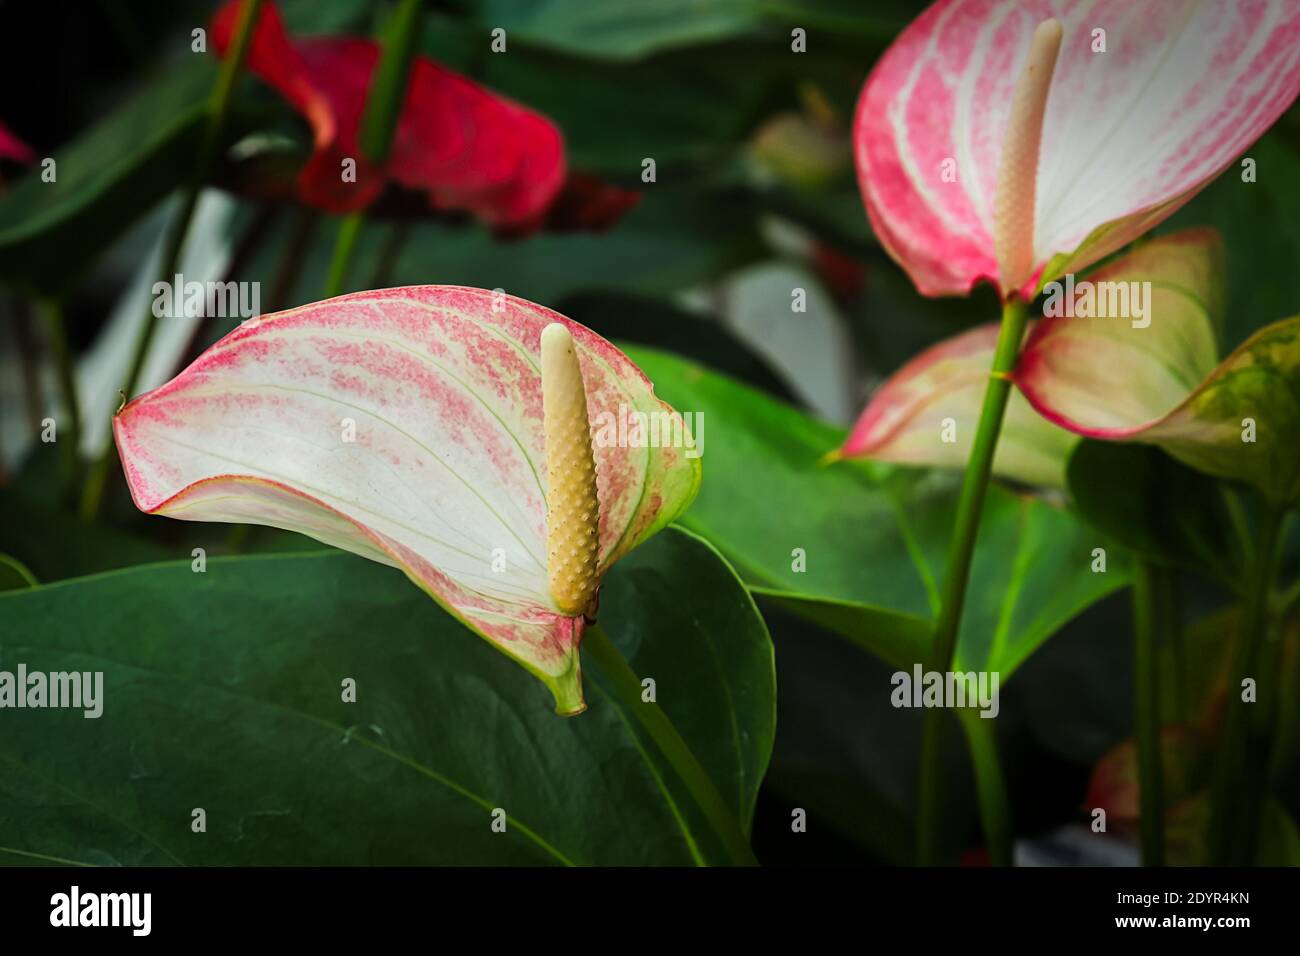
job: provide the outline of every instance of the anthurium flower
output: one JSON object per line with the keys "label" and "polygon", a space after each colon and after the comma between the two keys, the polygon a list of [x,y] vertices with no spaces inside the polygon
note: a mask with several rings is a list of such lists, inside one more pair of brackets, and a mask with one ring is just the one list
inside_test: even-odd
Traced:
{"label": "anthurium flower", "polygon": [[[1082,415],[1087,422],[1114,424],[1155,417],[1152,409],[1172,408],[1215,367],[1218,326],[1222,316],[1223,248],[1214,230],[1192,229],[1153,240],[1082,278],[1050,287],[1042,308],[1061,315],[1031,322],[1014,380],[1024,393],[1012,392],[992,470],[1005,477],[1043,486],[1063,486],[1065,463],[1078,435],[1120,437],[1080,426],[1071,414]],[[843,457],[865,457],[941,467],[963,467],[969,452],[1000,327],[995,321],[934,345],[903,367],[875,393],[839,453]],[[1125,314],[1090,317],[1119,301],[1121,292]]]}
{"label": "anthurium flower", "polygon": [[1152,282],[1147,318],[1057,316],[1041,319],[1027,337],[1013,380],[1043,417],[1078,434],[1100,439],[1154,443],[1190,466],[1209,474],[1253,483],[1273,505],[1292,506],[1300,501],[1300,399],[1300,315],[1262,328],[1221,361],[1216,361],[1219,318],[1222,310],[1222,246],[1211,230],[1193,230],[1155,241],[1089,277],[1092,288],[1140,290],[1142,281]]}
{"label": "anthurium flower", "polygon": [[[1106,811],[1107,820],[1116,824],[1123,830],[1135,830],[1140,814],[1138,759],[1136,740],[1129,739],[1111,749],[1094,766],[1084,806],[1090,810],[1100,808]],[[1181,724],[1170,724],[1161,728],[1159,738],[1167,805],[1173,806],[1191,797],[1205,770],[1206,744],[1205,734],[1198,728]]]}
{"label": "anthurium flower", "polygon": [[0,158],[24,164],[30,164],[35,162],[36,156],[32,149],[2,124],[0,124]]}
{"label": "anthurium flower", "polygon": [[[567,178],[562,134],[550,120],[423,57],[416,57],[390,155],[382,170],[373,170],[359,150],[358,135],[371,76],[380,59],[380,45],[366,38],[318,37],[289,39],[275,5],[267,2],[260,12],[248,53],[248,68],[276,90],[311,123],[315,150],[298,177],[301,199],[330,212],[351,212],[373,203],[388,180],[426,194],[433,209],[468,211],[488,225],[516,231],[540,225]],[[231,0],[216,13],[210,29],[215,49],[223,56],[230,43],[242,0]],[[344,181],[344,160],[356,161],[355,181]]]}
{"label": "anthurium flower", "polygon": [[[1000,326],[996,321],[975,328],[930,347],[905,364],[875,392],[841,448],[828,458],[870,458],[883,461],[961,469],[969,457]],[[993,465],[994,474],[1044,487],[1064,487],[1067,457],[1079,438],[1042,418],[1019,393],[1011,392]]]}
{"label": "anthurium flower", "polygon": [[358,293],[247,321],[208,350],[172,381],[128,403],[114,419],[114,433],[133,500],[142,511],[186,520],[253,523],[288,529],[398,568],[445,608],[548,685],[562,714],[583,710],[578,647],[601,577],[615,561],[683,512],[697,489],[700,465],[681,447],[640,447],[648,442],[592,440],[588,423],[641,414],[676,428],[681,417],[654,397],[651,384],[624,354],[591,331],[537,305],[497,293],[460,287],[424,286]]}
{"label": "anthurium flower", "polygon": [[[1038,286],[1066,273],[1077,272],[1119,249],[1173,213],[1262,134],[1300,93],[1300,4],[1287,0],[939,0],[904,30],[873,69],[858,102],[854,140],[859,179],[870,220],[881,241],[924,295],[966,294],[981,279],[997,283],[1003,294],[1029,298]],[[1032,260],[1027,281],[1003,288],[995,242],[998,181],[1017,80],[1032,54],[1035,29],[1051,17],[1064,27],[1058,54],[1045,68],[1050,81],[1035,162],[1022,171],[1032,204]]]}

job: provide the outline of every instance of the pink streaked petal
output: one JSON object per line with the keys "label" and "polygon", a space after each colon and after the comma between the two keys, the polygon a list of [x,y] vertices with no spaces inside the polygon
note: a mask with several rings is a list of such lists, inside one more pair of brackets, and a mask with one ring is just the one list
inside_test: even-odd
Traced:
{"label": "pink streaked petal", "polygon": [[[1038,275],[1020,293],[1028,297],[1038,283],[1086,266],[1115,251],[1171,214],[1254,142],[1300,94],[1300,5],[1290,0],[968,0],[938,0],[903,32],[872,71],[859,101],[855,125],[855,154],[868,215],[883,243],[924,295],[966,294],[980,280],[997,282],[992,233],[993,196],[1012,88],[1036,25],[1050,16],[1061,20],[1065,31],[1044,122],[1036,204],[1035,253]],[[1106,30],[1106,53],[1092,52],[1093,29]],[[941,172],[948,159],[955,164],[956,182],[945,182]]]}
{"label": "pink streaked petal", "polygon": [[[558,612],[549,591],[546,570],[546,476],[539,363],[541,330],[551,322],[566,322],[578,346],[592,421],[606,411],[674,412],[654,397],[651,385],[625,355],[595,334],[533,303],[473,288],[424,286],[359,293],[248,321],[212,347],[172,381],[128,404],[115,419],[114,432],[132,496],[140,510],[188,520],[243,522],[286,528],[398,568],[471,627],[549,684],[562,711],[581,709],[577,648],[583,624]],[[601,571],[685,509],[699,482],[698,464],[682,448],[610,447],[597,443]]]}
{"label": "pink streaked petal", "polygon": [[1061,426],[1091,437],[1118,438],[1138,434],[1179,406],[1215,366],[1217,359],[1216,330],[1222,318],[1224,253],[1222,241],[1212,229],[1192,229],[1154,240],[1085,277],[1090,283],[1151,283],[1151,301],[1146,304],[1150,326],[1136,328],[1129,316],[1105,318],[1059,316],[1041,319],[1026,340],[1015,374],[1017,385],[1040,413]]}
{"label": "pink streaked petal", "polygon": [[[839,453],[843,457],[863,457],[909,464],[956,468],[964,467],[969,456],[993,359],[999,328],[994,322],[943,341],[918,355],[876,391]],[[1018,393],[1011,394],[992,470],[1004,477],[1046,487],[1063,487],[1066,460],[1077,438],[1040,417]],[[950,419],[956,440],[944,441],[945,424]]]}
{"label": "pink streaked petal", "polygon": [[1216,364],[1216,332],[1223,303],[1223,246],[1215,232],[1199,228],[1157,239],[1088,276],[1089,281],[1151,281],[1150,326],[1135,328],[1129,318],[1054,318],[1040,320],[1027,340],[1014,377],[1033,407],[1051,421],[1080,434],[1099,439],[1152,443],[1201,472],[1251,483],[1274,505],[1292,508],[1300,498],[1300,397],[1300,317],[1283,320],[1261,330]]}

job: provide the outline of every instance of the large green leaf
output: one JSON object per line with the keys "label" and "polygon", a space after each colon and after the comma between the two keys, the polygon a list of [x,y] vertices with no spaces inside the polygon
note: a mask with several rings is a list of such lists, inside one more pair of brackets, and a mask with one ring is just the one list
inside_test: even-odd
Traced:
{"label": "large green leaf", "polygon": [[[843,442],[844,432],[720,375],[663,353],[633,347],[629,352],[655,384],[657,394],[683,412],[704,413],[703,460],[709,477],[683,522],[716,543],[759,594],[864,643],[887,660],[900,666],[916,661],[928,642],[927,620],[936,609],[953,520],[958,476],[906,470],[870,462],[846,462],[819,469],[817,459]],[[1047,502],[993,486],[987,498],[958,647],[961,667],[997,670],[1005,678],[1063,624],[1102,597],[1127,583],[1129,571],[1124,554],[1110,539],[1082,524],[1072,513]],[[1106,548],[1106,572],[1093,572],[1096,548]]]}
{"label": "large green leaf", "polygon": [[[546,688],[444,613],[395,571],[351,556],[330,552],[308,555],[215,559],[198,575],[184,562],[152,565],[0,595],[0,637],[4,669],[104,671],[103,715],[92,720],[73,710],[6,710],[0,747],[0,854],[107,864],[688,863],[724,860],[720,845],[679,781],[591,663],[590,710],[573,719],[555,717]],[[620,563],[605,581],[601,621],[639,675],[655,678],[658,698],[738,818],[747,826],[771,749],[775,716],[773,656],[767,632],[744,588],[710,546],[687,532],[670,529]],[[193,808],[206,810],[207,832],[191,832]],[[341,702],[341,681],[356,680],[356,703]],[[493,808],[506,810],[506,832],[492,831]]]}

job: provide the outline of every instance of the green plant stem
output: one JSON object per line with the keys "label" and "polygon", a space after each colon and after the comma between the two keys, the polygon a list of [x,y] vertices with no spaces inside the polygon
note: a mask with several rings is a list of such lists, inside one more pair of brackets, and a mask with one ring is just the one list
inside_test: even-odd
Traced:
{"label": "green plant stem", "polygon": [[643,702],[641,681],[600,625],[592,624],[584,632],[582,646],[609,679],[623,707],[632,714],[650,736],[678,775],[724,844],[733,863],[740,865],[752,865],[756,863],[752,850],[734,815],[726,805],[713,782],[657,702]]}
{"label": "green plant stem", "polygon": [[1159,640],[1166,642],[1170,648],[1173,666],[1172,716],[1176,722],[1188,722],[1192,717],[1189,707],[1189,688],[1188,665],[1182,615],[1182,592],[1176,570],[1170,568],[1155,567],[1154,574]]}
{"label": "green plant stem", "polygon": [[[219,71],[207,109],[207,117],[195,165],[180,207],[170,224],[162,258],[161,280],[170,283],[177,272],[191,221],[202,188],[216,155],[229,111],[234,86],[251,42],[252,29],[259,15],[263,0],[248,0],[241,9],[231,45]],[[93,520],[100,507],[114,451],[111,441],[91,470],[82,495],[80,512],[84,520]],[[151,307],[136,342],[123,393],[129,399],[133,396],[146,363],[158,320]]]}
{"label": "green plant stem", "polygon": [[[23,397],[28,425],[33,440],[39,440],[44,414],[44,401],[39,372],[41,362],[36,335],[32,326],[34,310],[29,307],[30,303],[25,301],[14,301],[15,334],[22,380]],[[4,479],[3,461],[0,461],[0,482]],[[5,299],[0,296],[0,307],[4,307]]]}
{"label": "green plant stem", "polygon": [[[1221,492],[1232,524],[1237,552],[1238,568],[1246,568],[1252,554],[1252,540],[1244,508],[1239,494],[1230,486],[1224,483],[1220,483]],[[1243,582],[1237,582],[1238,588],[1242,586]]]}
{"label": "green plant stem", "polygon": [[1300,603],[1300,578],[1291,584],[1280,596],[1278,601],[1279,617],[1285,618],[1289,616],[1296,608]]}
{"label": "green plant stem", "polygon": [[79,482],[80,462],[80,440],[81,430],[79,397],[74,368],[67,336],[66,325],[62,301],[54,298],[41,301],[41,306],[60,391],[61,402],[66,416],[66,423],[61,432],[60,451],[64,461],[66,487],[74,492]]}
{"label": "green plant stem", "polygon": [[[1276,712],[1276,684],[1271,680],[1265,685],[1260,679],[1265,676],[1260,669],[1268,626],[1268,599],[1277,564],[1282,514],[1272,509],[1262,519],[1247,585],[1246,602],[1228,694],[1212,789],[1209,840],[1210,862],[1215,865],[1248,865],[1252,860],[1268,762],[1268,746],[1271,741],[1270,714]],[[1254,678],[1258,703],[1246,703],[1241,697],[1243,680]]]}
{"label": "green plant stem", "polygon": [[[1011,386],[1009,376],[1016,362],[1027,321],[1027,305],[1014,297],[1004,304],[999,336],[972,449],[964,475],[946,570],[941,602],[928,669],[933,672],[951,671],[978,529],[992,465]],[[921,748],[917,832],[917,863],[929,866],[937,861],[940,807],[940,773],[945,714],[940,708],[925,711]]]}
{"label": "green plant stem", "polygon": [[1261,823],[1268,794],[1280,716],[1283,712],[1282,695],[1286,687],[1282,635],[1274,627],[1281,619],[1270,614],[1270,598],[1283,544],[1287,539],[1288,524],[1295,516],[1288,513],[1281,516],[1274,534],[1276,539],[1265,558],[1265,581],[1260,641],[1261,647],[1256,666],[1258,698],[1248,714],[1243,823],[1244,833],[1237,859],[1238,865],[1252,865],[1256,860]]}
{"label": "green plant stem", "polygon": [[[387,161],[405,101],[411,68],[418,42],[421,0],[402,0],[385,30],[382,55],[373,75],[359,132],[359,147],[362,155],[371,166],[380,167]],[[340,227],[333,253],[325,293],[328,298],[344,292],[349,268],[364,218],[359,210],[345,217]]]}
{"label": "green plant stem", "polygon": [[1161,612],[1155,570],[1148,561],[1140,561],[1132,589],[1134,625],[1135,722],[1137,742],[1142,860],[1144,866],[1162,866],[1164,862],[1164,789],[1160,735],[1161,717],[1159,670],[1156,649],[1156,636],[1160,629],[1157,619]]}
{"label": "green plant stem", "polygon": [[354,212],[344,217],[341,223],[332,255],[325,290],[325,297],[330,298],[339,295],[345,290],[347,274],[360,232],[364,222],[364,218],[362,212]]}
{"label": "green plant stem", "polygon": [[1009,801],[997,745],[994,720],[982,718],[977,711],[967,709],[960,712],[960,717],[965,733],[975,771],[982,830],[985,836],[992,865],[1000,867],[1013,865],[1013,836],[1010,823]]}

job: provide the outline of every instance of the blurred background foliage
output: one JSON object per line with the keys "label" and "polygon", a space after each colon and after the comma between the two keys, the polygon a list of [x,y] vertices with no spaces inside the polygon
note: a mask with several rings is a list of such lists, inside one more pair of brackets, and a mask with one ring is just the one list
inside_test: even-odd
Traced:
{"label": "blurred background foliage", "polygon": [[[734,529],[764,533],[757,511],[787,508],[798,489],[780,474],[833,447],[874,386],[924,346],[998,314],[990,289],[961,300],[924,300],[871,235],[855,182],[849,137],[856,98],[872,62],[925,4],[908,0],[536,0],[429,0],[420,52],[551,117],[563,130],[571,167],[643,194],[640,203],[607,231],[500,240],[480,225],[433,215],[396,189],[367,215],[349,288],[432,283],[498,288],[551,307],[619,342],[639,346],[662,395],[687,411],[708,405],[711,368],[748,387],[709,408],[704,496],[686,520],[743,569],[746,546]],[[6,164],[0,193],[1,549],[43,582],[184,555],[199,539],[213,552],[300,550],[302,539],[264,529],[214,530],[138,516],[117,480],[93,526],[79,520],[51,449],[33,440],[39,420],[58,401],[41,311],[50,300],[63,304],[70,350],[80,363],[86,455],[103,445],[127,359],[114,324],[144,311],[162,230],[190,173],[217,60],[190,50],[191,29],[208,24],[214,5],[193,1],[32,3],[0,2],[4,123],[59,166],[57,184]],[[888,654],[866,655],[834,633],[834,624],[759,595],[777,648],[779,685],[776,748],[758,803],[754,846],[764,863],[899,861],[907,859],[920,716],[861,688],[888,685]],[[1093,767],[1132,735],[1131,648],[1121,546],[1113,586],[1056,614],[1030,646],[996,723],[1017,828],[1031,860],[1105,859],[1080,846]],[[259,281],[264,312],[321,298],[337,221],[272,195],[310,152],[309,128],[262,83],[242,78],[212,187],[205,191],[184,262],[186,278]],[[1259,180],[1244,191],[1228,172],[1158,231],[1211,224],[1226,237],[1230,286],[1224,352],[1266,323],[1300,312],[1300,111],[1294,109],[1252,149]],[[803,516],[810,563],[846,561],[846,581],[875,555],[871,579],[885,589],[901,544],[866,542],[873,507],[919,511],[912,486],[893,501],[846,469],[843,494],[878,495],[867,504]],[[373,34],[388,6],[369,0],[283,0],[279,5],[292,34]],[[947,836],[954,854],[980,860],[972,774],[957,740],[951,740]],[[160,337],[143,386],[160,384],[238,321],[208,318],[195,328]],[[1198,579],[1181,590],[1187,621],[1232,605],[1231,587]],[[765,436],[744,458],[725,435],[744,424]],[[810,424],[779,431],[771,401],[807,413]],[[921,592],[880,599],[881,606],[924,615]],[[1004,507],[1034,523],[1038,506],[1011,489]],[[1291,808],[1300,803],[1294,759],[1280,777]],[[790,810],[808,809],[808,833],[790,833]],[[506,29],[508,52],[490,53],[489,32]],[[1103,503],[1094,526],[1122,535]],[[1021,537],[987,560],[1011,565]],[[942,541],[943,509],[920,534]],[[791,312],[793,289],[806,290],[807,312]],[[1221,618],[1209,635],[1229,643],[1232,627]],[[807,52],[792,52],[793,29],[806,30]],[[1050,597],[1068,585],[1049,578],[1035,585]],[[656,182],[641,181],[644,159],[655,159]],[[1116,843],[1113,859],[1131,860],[1133,851]],[[1137,551],[1169,544],[1124,540]]]}

